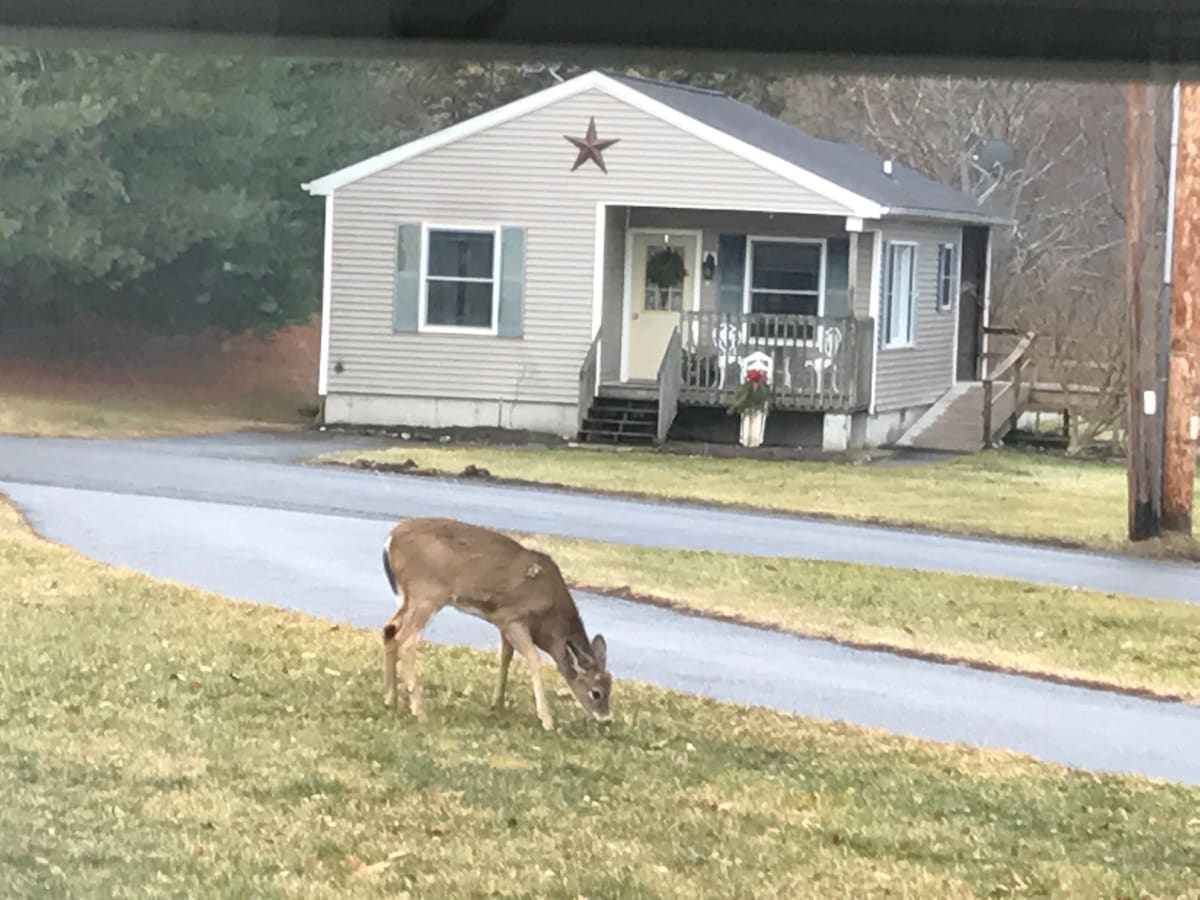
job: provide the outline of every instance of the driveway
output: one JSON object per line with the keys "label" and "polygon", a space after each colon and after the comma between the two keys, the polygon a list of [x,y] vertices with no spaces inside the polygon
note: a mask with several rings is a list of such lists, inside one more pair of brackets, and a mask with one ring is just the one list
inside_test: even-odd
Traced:
{"label": "driveway", "polygon": [[0,482],[51,485],[315,513],[334,513],[389,522],[408,515],[448,515],[488,526],[637,545],[876,564],[890,567],[994,576],[1156,598],[1200,602],[1200,566],[923,533],[880,527],[714,509],[690,504],[643,502],[544,489],[482,484],[294,464],[320,452],[385,445],[376,439],[306,433],[289,435],[254,434],[202,438],[125,441],[97,441],[0,438]]}
{"label": "driveway", "polygon": [[[297,467],[288,460],[335,446],[333,440],[247,437],[190,441],[120,442],[0,441],[0,487],[22,507],[42,533],[98,559],[236,597],[376,629],[393,608],[377,553],[392,520],[401,515],[436,511],[516,527],[590,535],[604,526],[615,530],[605,538],[641,541],[655,529],[634,518],[645,511],[696,541],[704,530],[696,512],[681,516],[675,508],[583,497]],[[582,593],[577,595],[588,630],[607,635],[614,674],[719,699],[871,726],[918,737],[1014,750],[1047,760],[1095,770],[1134,772],[1200,785],[1200,709],[842,647]],[[426,631],[432,640],[494,650],[495,638],[487,624],[446,609]],[[717,535],[729,515],[762,528],[760,518],[714,512]],[[860,528],[878,541],[886,532]],[[819,531],[824,523],[799,523]]]}

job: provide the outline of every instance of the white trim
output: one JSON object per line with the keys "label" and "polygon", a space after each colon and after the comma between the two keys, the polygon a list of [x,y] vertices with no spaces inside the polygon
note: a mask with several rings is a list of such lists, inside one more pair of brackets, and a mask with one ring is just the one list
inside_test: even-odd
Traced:
{"label": "white trim", "polygon": [[598,71],[592,71],[579,76],[427,136],[400,146],[302,185],[310,194],[325,194],[420,155],[528,114],[588,90],[597,90],[745,160],[844,207],[844,213],[861,218],[877,219],[884,215],[888,209],[879,204],[735,137],[705,124],[645,94]]}
{"label": "white trim", "polygon": [[301,185],[310,194],[318,195],[327,194],[397,164],[536,111],[590,88],[597,73],[593,72],[550,87],[433,133],[390,149]]}
{"label": "white trim", "polygon": [[741,204],[718,201],[680,201],[674,198],[657,199],[643,197],[634,201],[623,199],[622,194],[615,197],[606,198],[605,202],[610,205],[635,209],[721,211],[824,218],[838,222],[844,217],[840,214],[807,206],[753,202]]}
{"label": "white trim", "polygon": [[848,233],[858,233],[863,231],[864,225],[863,219],[859,217],[850,216],[845,219],[844,230]]}
{"label": "white trim", "polygon": [[882,299],[882,252],[884,241],[882,229],[872,230],[872,268],[869,289],[868,314],[874,321],[876,326],[872,341],[872,361],[871,366],[869,415],[875,415],[877,411],[876,402],[876,392],[878,376],[878,362],[882,333],[881,305]]}
{"label": "white trim", "polygon": [[798,185],[844,206],[854,215],[864,218],[879,218],[886,209],[879,204],[735,137],[701,122],[625,84],[600,74],[599,80],[594,86],[599,90],[728,152],[753,163]]}
{"label": "white trim", "polygon": [[[802,238],[785,236],[781,237],[761,235],[747,235],[747,246],[743,293],[743,313],[751,314],[752,298],[752,281],[754,250],[754,243],[787,243],[816,245],[820,247],[820,267],[817,294],[818,306],[816,316],[823,316],[825,311],[825,295],[827,264],[827,238]],[[775,293],[790,293],[796,295],[807,295],[808,292],[789,291]]]}
{"label": "white trim", "polygon": [[591,339],[594,340],[602,326],[604,291],[604,281],[608,206],[604,203],[599,201],[596,205],[596,214],[594,232],[594,255],[592,279],[592,322]]}
{"label": "white trim", "polygon": [[954,331],[953,336],[952,362],[951,371],[951,385],[958,383],[957,368],[957,359],[959,350],[961,329],[962,297],[963,247],[964,238],[963,231],[960,228],[958,239],[959,244],[957,254],[958,270],[955,281],[956,292],[955,313],[953,320]]}
{"label": "white trim", "polygon": [[[468,226],[424,222],[422,226],[419,277],[419,296],[418,333],[497,336],[498,328],[502,249],[500,226]],[[491,323],[488,328],[442,325],[430,325],[427,320],[428,288],[429,235],[433,232],[462,232],[488,234],[493,235],[493,254]],[[477,283],[487,283],[488,279],[478,278],[447,278],[434,275],[434,280]]]}
{"label": "white trim", "polygon": [[990,229],[988,229],[985,253],[985,267],[983,289],[983,305],[981,329],[982,333],[981,347],[980,378],[986,378],[990,359],[988,355],[990,351],[990,337],[985,330],[991,323],[990,315],[992,258],[993,236]]}
{"label": "white trim", "polygon": [[332,296],[332,274],[334,219],[334,198],[332,194],[325,197],[325,214],[323,248],[322,303],[318,381],[318,396],[325,397],[328,392],[328,374],[330,347]]}
{"label": "white trim", "polygon": [[[887,324],[881,321],[883,327],[881,337],[881,349],[890,351],[897,350],[913,349],[916,345],[916,328],[918,297],[917,287],[918,283],[919,242],[910,240],[887,240],[888,245],[895,247],[911,247],[913,251],[911,269],[911,293],[908,310],[909,326],[909,337],[907,341],[900,343],[888,343]],[[888,261],[885,256],[883,268],[888,269]],[[886,296],[882,301],[887,302]]]}
{"label": "white trim", "polygon": [[[632,308],[633,242],[636,235],[660,235],[665,234],[690,236],[696,240],[693,269],[697,270],[703,250],[703,230],[650,227],[629,227],[627,223],[624,268],[624,285],[622,303],[621,340],[619,380],[626,383],[629,379],[628,363],[629,359],[629,337]],[[701,302],[701,278],[699,272],[694,270],[691,274],[693,284],[692,311],[699,311]]]}

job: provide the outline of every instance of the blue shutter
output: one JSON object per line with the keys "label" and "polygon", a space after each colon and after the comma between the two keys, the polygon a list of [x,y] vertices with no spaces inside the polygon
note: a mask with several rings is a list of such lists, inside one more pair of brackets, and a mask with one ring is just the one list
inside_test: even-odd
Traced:
{"label": "blue shutter", "polygon": [[745,286],[746,236],[741,234],[720,234],[718,241],[718,254],[719,282],[717,308],[722,314],[740,314],[743,310]]}
{"label": "blue shutter", "polygon": [[849,285],[849,237],[837,237],[828,240],[826,250],[825,301],[825,315],[833,317],[850,316]]}
{"label": "blue shutter", "polygon": [[400,224],[397,228],[394,292],[393,297],[393,329],[398,332],[414,332],[418,331],[420,295],[421,226],[414,224]]}
{"label": "blue shutter", "polygon": [[503,227],[501,231],[501,245],[499,306],[497,332],[500,337],[523,337],[523,306],[525,283],[526,229],[517,227]]}

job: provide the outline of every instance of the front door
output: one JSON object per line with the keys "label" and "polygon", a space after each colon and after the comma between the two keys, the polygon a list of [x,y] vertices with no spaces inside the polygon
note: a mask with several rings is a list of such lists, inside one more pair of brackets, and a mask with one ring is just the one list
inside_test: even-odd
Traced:
{"label": "front door", "polygon": [[652,233],[635,233],[632,238],[632,258],[628,331],[628,357],[627,372],[629,380],[654,380],[674,328],[680,325],[680,311],[692,307],[697,249],[697,236],[688,234],[656,232]]}

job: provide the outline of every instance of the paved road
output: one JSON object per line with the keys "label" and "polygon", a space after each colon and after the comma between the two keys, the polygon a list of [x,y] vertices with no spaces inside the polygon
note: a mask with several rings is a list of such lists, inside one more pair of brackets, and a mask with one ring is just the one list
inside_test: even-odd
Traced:
{"label": "paved road", "polygon": [[[43,533],[105,561],[234,596],[374,628],[392,607],[378,562],[378,547],[392,520],[402,515],[437,512],[501,526],[629,542],[857,560],[995,574],[1038,574],[1043,580],[1085,583],[1195,600],[1196,570],[1087,555],[798,520],[584,497],[578,495],[299,467],[294,462],[321,451],[378,442],[321,435],[245,436],[179,440],[99,442],[0,439],[0,487],[22,506]],[[1200,784],[1200,713],[1197,709],[862,651],[712,621],[596,596],[579,595],[589,629],[606,633],[616,674],[717,698],[875,726],[925,738],[1015,749],[1046,759],[1101,770],[1131,771]],[[495,641],[487,625],[448,609],[431,624],[429,639],[491,649]]]}
{"label": "paved road", "polygon": [[167,440],[105,442],[0,438],[0,482],[51,485],[303,512],[328,513],[386,521],[409,515],[446,514],[483,525],[632,544],[878,564],[892,567],[1018,578],[1029,581],[1200,603],[1200,567],[875,527],[591,496],[567,492],[437,480],[313,466],[299,467],[294,462],[322,451],[379,445],[379,440],[313,434],[253,435]]}
{"label": "paved road", "polygon": [[[1017,750],[1044,759],[1091,769],[1134,772],[1200,785],[1200,709],[1145,700],[842,647],[581,593],[576,596],[589,631],[606,634],[614,675],[744,704],[763,705],[809,716],[860,723],[922,738]],[[377,556],[389,524],[377,518],[37,485],[1,484],[43,534],[102,560],[244,599],[292,609],[376,629],[394,607]],[[484,622],[445,609],[425,632],[430,640],[494,650],[495,634]],[[620,716],[619,681],[613,705]]]}

